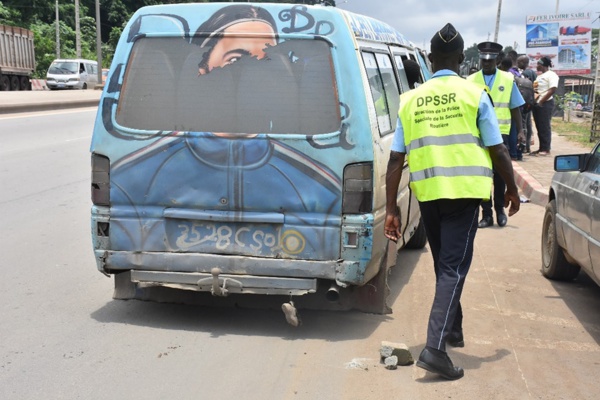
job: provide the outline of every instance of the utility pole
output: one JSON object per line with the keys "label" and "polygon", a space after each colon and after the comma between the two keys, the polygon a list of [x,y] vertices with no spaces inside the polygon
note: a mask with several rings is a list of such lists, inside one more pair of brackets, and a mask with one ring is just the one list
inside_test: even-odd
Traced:
{"label": "utility pole", "polygon": [[75,0],[75,20],[76,42],[76,58],[81,58],[81,47],[80,30],[79,9],[79,0]]}
{"label": "utility pole", "polygon": [[502,4],[502,0],[498,0],[498,8],[496,22],[494,38],[494,42],[498,43],[498,37],[500,21],[501,9]]}
{"label": "utility pole", "polygon": [[101,32],[101,28],[100,11],[99,0],[95,0],[96,25],[96,44],[97,54],[98,72],[97,70],[98,76],[98,84],[102,84],[102,65]]}
{"label": "utility pole", "polygon": [[556,9],[555,14],[558,14],[559,12],[559,0],[556,0]]}
{"label": "utility pole", "polygon": [[56,28],[56,58],[59,59],[60,57],[60,40],[59,19],[59,15],[58,0],[56,0],[55,4],[55,8]]}

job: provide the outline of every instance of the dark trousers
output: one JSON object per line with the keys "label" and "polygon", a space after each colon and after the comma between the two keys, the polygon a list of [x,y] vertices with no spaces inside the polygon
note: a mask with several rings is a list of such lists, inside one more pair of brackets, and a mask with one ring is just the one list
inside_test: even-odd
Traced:
{"label": "dark trousers", "polygon": [[441,199],[432,201],[419,203],[421,212],[433,258],[436,278],[436,287],[434,299],[429,318],[427,337],[427,346],[446,352],[446,338],[449,333],[462,332],[462,311],[460,300],[464,283],[472,261],[474,240],[477,229],[477,219],[481,199]]}
{"label": "dark trousers", "polygon": [[523,114],[523,127],[527,128],[526,139],[526,146],[525,150],[527,153],[531,152],[531,147],[530,147],[532,132],[532,112],[530,111],[528,112]]}
{"label": "dark trousers", "polygon": [[554,107],[554,99],[547,101],[541,106],[535,106],[533,109],[533,116],[538,133],[539,143],[539,151],[543,151],[547,152],[551,150],[551,120]]}
{"label": "dark trousers", "polygon": [[509,153],[511,158],[513,159],[517,159],[521,157],[522,157],[522,153],[518,150],[518,135],[517,128],[516,124],[512,123],[511,122],[511,126],[509,136]]}
{"label": "dark trousers", "polygon": [[[497,212],[495,213],[500,214],[504,213],[504,204],[506,185],[499,173],[494,168],[493,173],[493,191],[491,200],[486,200],[481,203],[483,217],[493,217],[493,213],[492,208]],[[508,135],[502,135],[505,144],[508,148],[508,143],[509,139]]]}

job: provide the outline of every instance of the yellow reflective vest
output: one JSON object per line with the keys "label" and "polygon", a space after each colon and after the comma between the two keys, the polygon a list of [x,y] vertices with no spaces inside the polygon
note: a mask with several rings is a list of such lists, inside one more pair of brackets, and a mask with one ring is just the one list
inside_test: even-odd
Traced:
{"label": "yellow reflective vest", "polygon": [[419,202],[443,199],[473,198],[480,199],[489,199],[492,185],[492,164],[488,150],[482,142],[477,125],[477,115],[483,88],[456,76],[439,76],[428,81],[417,88],[401,95],[399,115],[404,131],[404,139],[410,172],[410,186]]}
{"label": "yellow reflective vest", "polygon": [[[512,90],[513,88],[514,78],[511,73],[496,69],[496,74],[494,80],[493,87],[488,89],[491,97],[494,103],[495,112],[498,120],[500,131],[503,135],[509,135],[511,123],[511,113],[509,107]],[[482,70],[470,75],[466,78],[469,80],[487,87]]]}

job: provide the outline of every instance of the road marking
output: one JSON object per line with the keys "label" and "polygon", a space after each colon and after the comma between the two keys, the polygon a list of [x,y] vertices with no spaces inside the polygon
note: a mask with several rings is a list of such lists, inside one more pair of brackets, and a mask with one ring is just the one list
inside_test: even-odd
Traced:
{"label": "road marking", "polygon": [[[600,352],[600,346],[595,343],[587,343],[559,340],[547,340],[536,338],[526,338],[513,337],[507,338],[514,346],[521,348],[533,348],[547,350],[555,350],[579,352]],[[495,338],[476,336],[473,337],[469,336],[465,339],[470,343],[474,343],[479,345],[498,346],[498,342],[502,342],[502,338]]]}
{"label": "road marking", "polygon": [[84,139],[89,140],[91,139],[91,136],[87,136],[83,137],[79,137],[65,140],[65,142],[68,142],[82,140]]}
{"label": "road marking", "polygon": [[506,310],[507,309],[498,309],[494,306],[490,305],[480,304],[479,306],[473,307],[469,307],[469,309],[477,311],[495,311],[504,317],[515,317],[525,320],[544,323],[573,329],[578,329],[583,326],[588,332],[600,333],[600,327],[596,324],[588,324],[581,322],[575,322],[571,320],[563,318],[546,316],[531,312]]}
{"label": "road marking", "polygon": [[[502,316],[502,324],[504,325],[504,329],[506,338],[508,338],[517,367],[518,371],[521,376],[521,379],[527,391],[529,398],[533,398],[532,392],[529,387],[528,381],[522,368],[518,356],[517,351],[514,340],[509,332],[507,318],[504,316]],[[490,276],[490,272],[493,268],[488,268],[485,258],[481,258],[481,263],[484,272],[487,279],[487,284],[493,297],[494,301],[494,308],[500,312],[501,309],[493,284],[492,285],[493,280]]]}

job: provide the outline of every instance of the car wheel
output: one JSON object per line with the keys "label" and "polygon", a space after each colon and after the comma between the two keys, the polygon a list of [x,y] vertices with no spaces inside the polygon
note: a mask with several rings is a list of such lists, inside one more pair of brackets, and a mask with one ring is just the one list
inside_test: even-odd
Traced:
{"label": "car wheel", "polygon": [[568,262],[564,254],[564,250],[558,245],[556,231],[556,201],[552,200],[546,206],[543,222],[541,246],[542,266],[542,274],[547,278],[555,280],[572,280],[579,274],[580,267]]}
{"label": "car wheel", "polygon": [[10,80],[8,76],[3,75],[1,76],[0,77],[0,91],[9,91],[10,89]]}
{"label": "car wheel", "polygon": [[87,85],[85,82],[82,87],[82,90],[86,90],[87,89]]}
{"label": "car wheel", "polygon": [[405,248],[410,249],[420,249],[424,248],[427,243],[427,239],[426,232],[422,219],[420,219],[416,230],[414,234],[408,242],[406,243]]}
{"label": "car wheel", "polygon": [[11,76],[10,81],[11,90],[14,91],[19,91],[20,89],[20,80],[18,76]]}
{"label": "car wheel", "polygon": [[29,78],[25,76],[21,76],[20,79],[20,90],[24,91],[31,90],[30,82]]}

